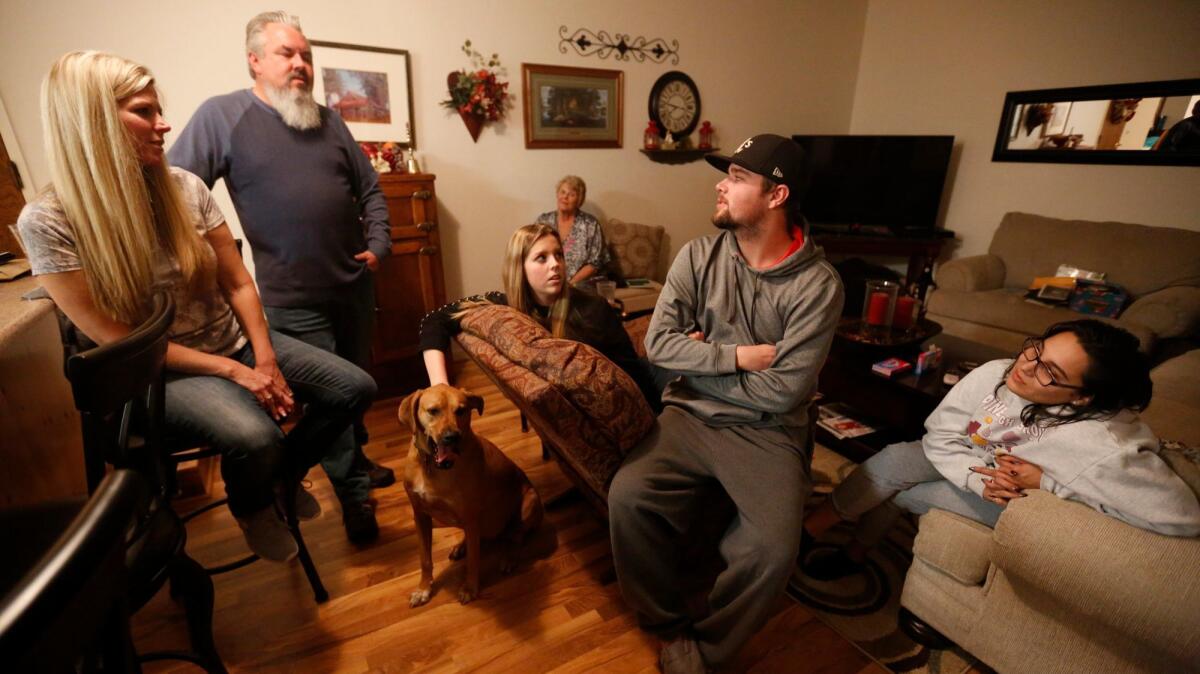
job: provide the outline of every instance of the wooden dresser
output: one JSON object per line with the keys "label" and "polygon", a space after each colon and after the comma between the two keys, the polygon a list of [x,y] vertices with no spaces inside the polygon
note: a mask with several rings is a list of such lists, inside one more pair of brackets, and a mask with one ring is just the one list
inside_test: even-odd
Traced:
{"label": "wooden dresser", "polygon": [[419,348],[419,322],[426,313],[443,305],[446,301],[436,204],[435,176],[431,174],[381,174],[380,185],[388,205],[391,228],[391,255],[385,259],[376,275],[376,326],[372,350],[371,372],[380,387],[380,397],[403,394],[427,384]]}

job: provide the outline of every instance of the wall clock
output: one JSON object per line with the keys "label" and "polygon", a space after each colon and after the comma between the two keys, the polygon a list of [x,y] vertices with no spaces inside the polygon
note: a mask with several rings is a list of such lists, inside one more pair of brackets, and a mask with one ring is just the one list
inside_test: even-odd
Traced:
{"label": "wall clock", "polygon": [[656,123],[663,134],[670,132],[676,140],[680,140],[688,136],[695,128],[700,118],[701,110],[700,96],[697,87],[690,77],[680,71],[671,71],[662,75],[652,87],[649,98],[649,118]]}

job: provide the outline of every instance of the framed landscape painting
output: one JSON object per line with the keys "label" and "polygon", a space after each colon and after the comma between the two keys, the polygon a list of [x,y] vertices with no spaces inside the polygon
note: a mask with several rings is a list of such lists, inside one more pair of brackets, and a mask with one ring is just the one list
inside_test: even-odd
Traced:
{"label": "framed landscape painting", "polygon": [[408,52],[403,50],[311,40],[314,68],[313,95],[317,102],[339,113],[349,128],[353,137],[359,141],[394,141],[405,147],[416,147],[412,122],[411,69]]}
{"label": "framed landscape painting", "polygon": [[525,144],[528,149],[555,148],[621,148],[623,137],[623,71],[522,63],[522,92],[524,108]]}

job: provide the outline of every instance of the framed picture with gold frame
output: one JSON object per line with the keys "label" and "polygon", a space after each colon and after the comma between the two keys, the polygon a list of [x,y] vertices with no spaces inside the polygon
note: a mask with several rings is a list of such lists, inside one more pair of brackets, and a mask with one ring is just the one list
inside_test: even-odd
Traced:
{"label": "framed picture with gold frame", "polygon": [[522,63],[522,96],[524,108],[525,145],[527,149],[566,148],[621,148],[623,141],[623,71]]}

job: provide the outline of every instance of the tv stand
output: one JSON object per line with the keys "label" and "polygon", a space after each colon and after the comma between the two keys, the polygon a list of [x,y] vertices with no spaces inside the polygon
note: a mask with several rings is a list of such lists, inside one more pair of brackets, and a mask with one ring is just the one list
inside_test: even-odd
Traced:
{"label": "tv stand", "polygon": [[908,256],[908,264],[904,285],[917,284],[918,297],[923,300],[932,279],[932,266],[947,241],[952,240],[954,233],[945,229],[920,236],[898,236],[890,232],[888,236],[841,234],[824,233],[814,226],[809,231],[815,241],[829,253],[849,254],[867,256]]}

